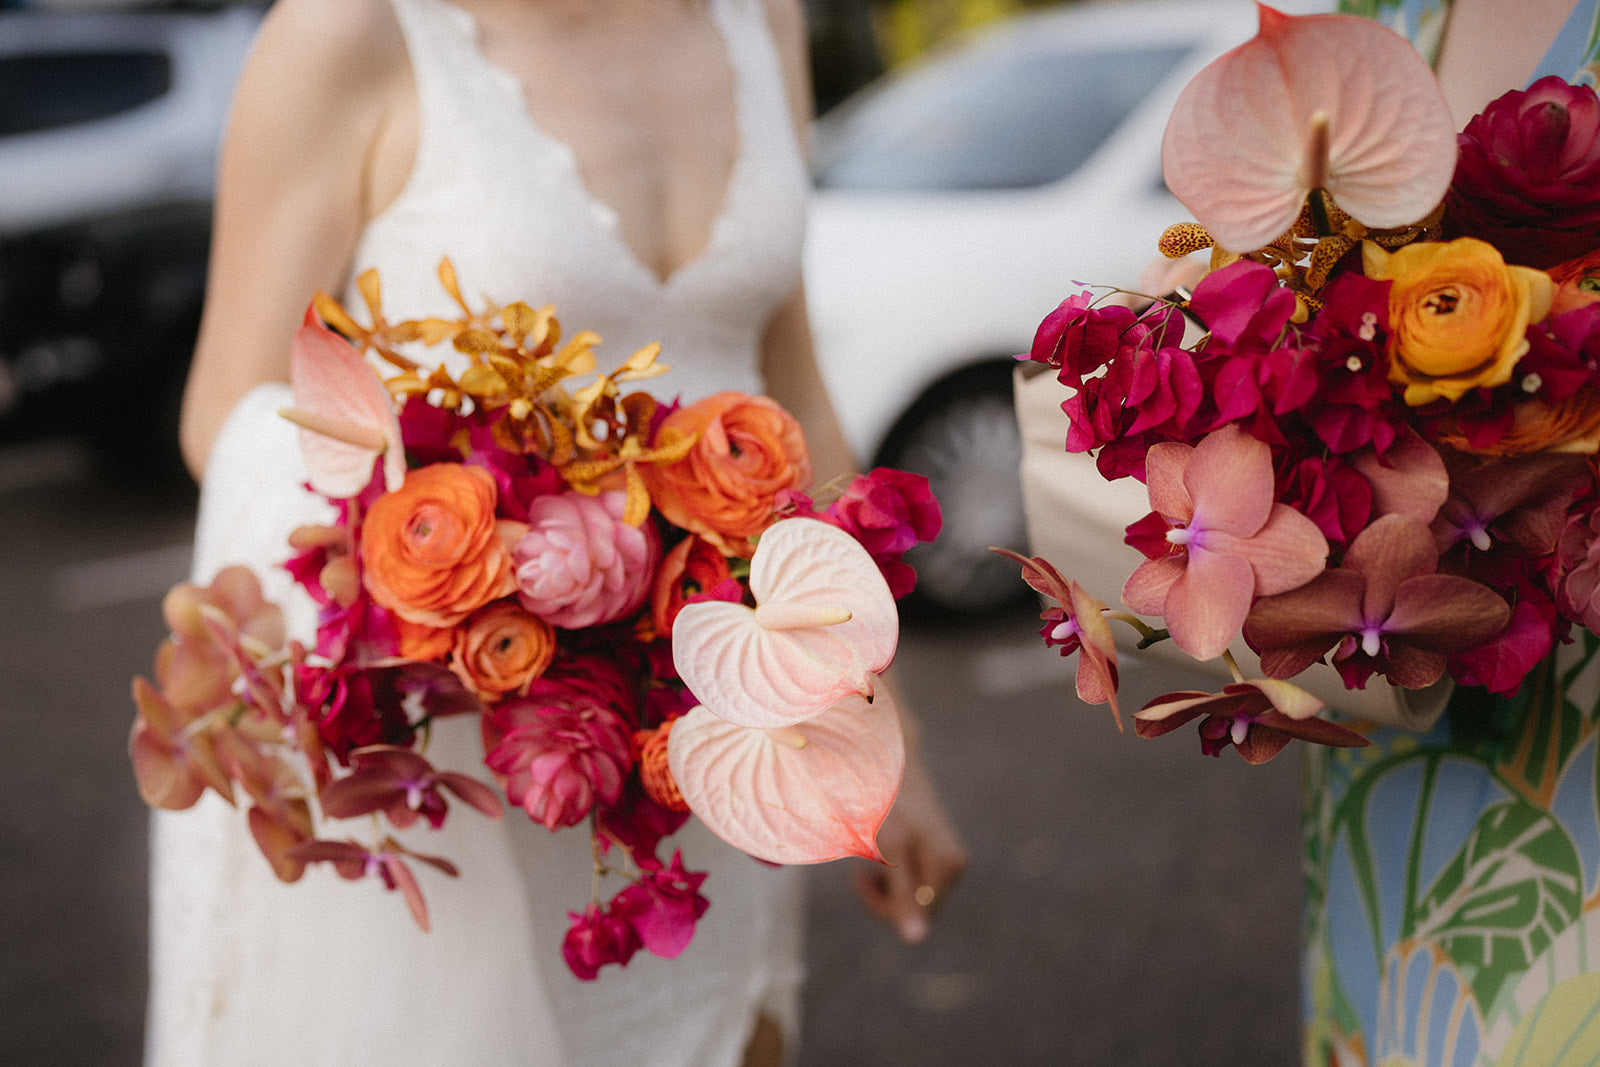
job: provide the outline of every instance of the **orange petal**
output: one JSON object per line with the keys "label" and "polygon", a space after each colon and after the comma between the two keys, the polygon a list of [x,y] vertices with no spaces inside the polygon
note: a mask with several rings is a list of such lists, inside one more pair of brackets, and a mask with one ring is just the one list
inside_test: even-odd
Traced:
{"label": "orange petal", "polygon": [[1242,254],[1263,247],[1292,228],[1310,190],[1322,186],[1346,213],[1369,227],[1388,228],[1418,222],[1439,202],[1454,174],[1455,124],[1430,68],[1409,42],[1378,22],[1353,16],[1327,15],[1291,17],[1258,3],[1259,35],[1205,67],[1179,95],[1164,136],[1162,154],[1166,183],[1222,248]]}
{"label": "orange petal", "polygon": [[854,695],[799,725],[775,731],[732,725],[701,706],[675,722],[669,740],[668,765],[690,809],[719,837],[758,858],[782,864],[817,863],[852,855],[881,860],[874,838],[895,799],[904,765],[904,748],[898,713],[883,693],[872,703]]}

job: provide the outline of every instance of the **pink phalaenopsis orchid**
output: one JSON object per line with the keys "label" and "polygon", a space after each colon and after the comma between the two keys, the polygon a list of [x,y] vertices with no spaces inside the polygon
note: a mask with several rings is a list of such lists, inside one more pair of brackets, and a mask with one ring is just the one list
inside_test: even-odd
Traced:
{"label": "pink phalaenopsis orchid", "polygon": [[802,517],[777,521],[762,534],[751,562],[749,585],[758,607],[716,600],[685,604],[673,624],[673,658],[679,675],[705,708],[739,726],[778,728],[815,716],[851,694],[872,697],[875,677],[893,658],[898,636],[898,615],[893,596],[872,557],[855,538],[831,525]]}
{"label": "pink phalaenopsis orchid", "polygon": [[1021,564],[1023,578],[1035,591],[1056,601],[1058,606],[1046,608],[1040,615],[1046,622],[1040,633],[1048,646],[1058,647],[1062,656],[1080,652],[1075,688],[1079,699],[1088,704],[1109,704],[1119,729],[1122,725],[1117,699],[1118,671],[1115,641],[1104,613],[1108,606],[1091,596],[1076,582],[1065,579],[1053,565],[1041,558],[1027,558],[1004,548],[991,548],[994,552]]}
{"label": "pink phalaenopsis orchid", "polygon": [[452,877],[458,876],[458,869],[448,860],[411,851],[387,836],[375,849],[369,849],[353,841],[316,840],[305,843],[290,851],[290,856],[299,863],[331,862],[342,879],[355,880],[371,875],[379,876],[388,890],[399,890],[405,899],[415,922],[425,932],[430,929],[427,907],[421,888],[403,857],[409,857],[433,867]]}
{"label": "pink phalaenopsis orchid", "polygon": [[1217,757],[1231,744],[1248,763],[1259,764],[1270,760],[1294,739],[1338,747],[1364,747],[1370,742],[1351,730],[1315,716],[1324,706],[1324,702],[1288,682],[1270,679],[1254,679],[1226,685],[1221,693],[1182,691],[1161,695],[1135,714],[1137,735],[1143,738],[1154,738],[1175,730],[1195,718],[1204,716],[1200,728],[1202,752]]}
{"label": "pink phalaenopsis orchid", "polygon": [[1267,445],[1230,424],[1212,433],[1194,447],[1173,442],[1154,445],[1148,453],[1146,473],[1153,516],[1131,528],[1128,541],[1149,557],[1129,576],[1122,593],[1124,603],[1135,613],[1163,616],[1174,642],[1189,655],[1204,660],[1220,656],[1240,630],[1255,598],[1285,592],[1307,583],[1324,570],[1328,549],[1326,539],[1310,519],[1275,501],[1271,454]]}
{"label": "pink phalaenopsis orchid", "polygon": [[384,485],[391,492],[401,487],[407,468],[400,424],[390,394],[358,350],[319,321],[313,308],[308,308],[291,350],[291,382],[294,394],[294,407],[279,412],[301,427],[300,442],[312,487],[324,496],[341,499],[356,496],[372,481],[374,460],[382,456]]}
{"label": "pink phalaenopsis orchid", "polygon": [[1291,678],[1330,652],[1348,687],[1361,689],[1372,672],[1382,673],[1393,685],[1420,689],[1441,678],[1449,655],[1481,645],[1503,630],[1510,611],[1505,601],[1486,586],[1462,576],[1436,573],[1438,555],[1428,529],[1411,517],[1392,513],[1377,520],[1354,540],[1338,568],[1330,569],[1300,588],[1256,601],[1244,629],[1246,640],[1260,655],[1263,670],[1270,678]]}
{"label": "pink phalaenopsis orchid", "polygon": [[1456,161],[1455,124],[1431,70],[1409,41],[1373,20],[1335,15],[1291,17],[1258,3],[1260,26],[1257,36],[1204,68],[1180,94],[1166,129],[1161,156],[1167,184],[1223,249],[1244,253],[1263,247],[1290,230],[1312,190],[1324,189],[1343,210],[1366,227],[1387,228],[1417,223],[1437,205],[1449,185]]}

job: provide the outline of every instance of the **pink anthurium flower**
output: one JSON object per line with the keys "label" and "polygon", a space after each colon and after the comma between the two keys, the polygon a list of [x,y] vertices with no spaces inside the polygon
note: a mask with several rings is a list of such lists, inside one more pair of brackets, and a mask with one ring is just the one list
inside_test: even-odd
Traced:
{"label": "pink anthurium flower", "polygon": [[874,692],[873,677],[893,659],[898,637],[898,615],[892,594],[871,555],[849,534],[817,520],[794,518],[776,522],[763,533],[752,559],[749,583],[757,608],[716,600],[685,604],[673,624],[673,658],[679,675],[703,706],[718,716],[740,726],[778,728],[815,716],[853,693],[870,698]]}
{"label": "pink anthurium flower", "polygon": [[1315,716],[1326,704],[1288,682],[1270,679],[1255,679],[1226,685],[1220,694],[1179,690],[1156,698],[1135,714],[1137,735],[1142,738],[1154,738],[1175,730],[1198,716],[1205,716],[1200,727],[1202,752],[1217,757],[1230,743],[1249,764],[1262,764],[1275,756],[1293,739],[1338,747],[1363,747],[1370,743],[1356,732]]}
{"label": "pink anthurium flower", "polygon": [[1370,228],[1399,227],[1421,220],[1439,203],[1450,183],[1456,159],[1455,123],[1430,68],[1409,41],[1374,20],[1340,15],[1287,16],[1259,3],[1259,34],[1205,67],[1180,93],[1164,135],[1162,155],[1166,183],[1222,248],[1243,254],[1265,246],[1292,228],[1311,190],[1324,189],[1346,213]]}
{"label": "pink anthurium flower", "polygon": [[1149,557],[1130,574],[1122,593],[1124,602],[1134,613],[1163,616],[1174,642],[1191,656],[1207,660],[1221,655],[1243,624],[1255,597],[1281,593],[1305,584],[1324,570],[1328,549],[1325,537],[1311,519],[1274,500],[1274,477],[1269,446],[1231,424],[1208,435],[1196,447],[1167,441],[1151,447],[1145,464],[1149,496],[1156,518],[1136,524],[1143,534],[1156,527],[1161,536],[1128,538]]}
{"label": "pink anthurium flower", "polygon": [[1410,517],[1392,513],[1375,521],[1352,542],[1339,568],[1328,570],[1300,589],[1257,600],[1245,625],[1244,638],[1260,655],[1263,672],[1274,678],[1291,678],[1330,651],[1347,687],[1362,688],[1372,672],[1382,672],[1394,685],[1419,689],[1443,676],[1448,655],[1481,645],[1504,629],[1510,612],[1505,601],[1486,586],[1465,577],[1436,573],[1438,555],[1427,527]]}
{"label": "pink anthurium flower", "polygon": [[291,377],[295,406],[279,412],[301,427],[300,442],[312,486],[319,493],[337,500],[356,496],[371,482],[373,461],[382,455],[385,487],[389,492],[399,488],[405,477],[406,463],[399,421],[389,392],[358,350],[320,322],[309,306],[291,350]]}
{"label": "pink anthurium flower", "polygon": [[904,745],[898,714],[884,690],[872,704],[854,693],[807,721],[775,730],[734,725],[700,706],[675,722],[669,738],[668,759],[672,775],[691,810],[719,837],[759,859],[782,864],[819,863],[852,855],[881,861],[875,837],[895,798],[904,766]]}

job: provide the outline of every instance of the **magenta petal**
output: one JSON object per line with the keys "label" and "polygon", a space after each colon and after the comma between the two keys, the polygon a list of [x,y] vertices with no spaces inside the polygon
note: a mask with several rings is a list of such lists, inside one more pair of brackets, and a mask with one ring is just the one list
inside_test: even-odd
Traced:
{"label": "magenta petal", "polygon": [[1240,630],[1251,606],[1254,580],[1250,564],[1241,557],[1206,551],[1190,552],[1187,567],[1168,593],[1163,614],[1174,642],[1191,656],[1203,660],[1219,657]]}

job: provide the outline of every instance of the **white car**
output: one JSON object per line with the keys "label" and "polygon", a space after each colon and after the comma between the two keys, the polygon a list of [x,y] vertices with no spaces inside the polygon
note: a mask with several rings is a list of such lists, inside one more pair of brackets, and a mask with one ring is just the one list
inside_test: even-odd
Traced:
{"label": "white car", "polygon": [[[1015,18],[869,87],[817,121],[814,139],[816,183],[806,257],[808,296],[820,361],[847,437],[858,458],[928,474],[945,510],[945,530],[934,544],[915,549],[919,607],[950,615],[981,615],[1028,596],[1014,565],[987,552],[989,546],[1025,547],[1018,469],[1020,446],[1011,404],[1011,370],[1041,319],[1082,282],[1135,288],[1163,227],[1190,217],[1162,183],[1160,140],[1175,96],[1201,65],[1254,36],[1258,14],[1249,0],[1095,3]],[[1277,7],[1312,11],[1328,6],[1303,0]]]}

